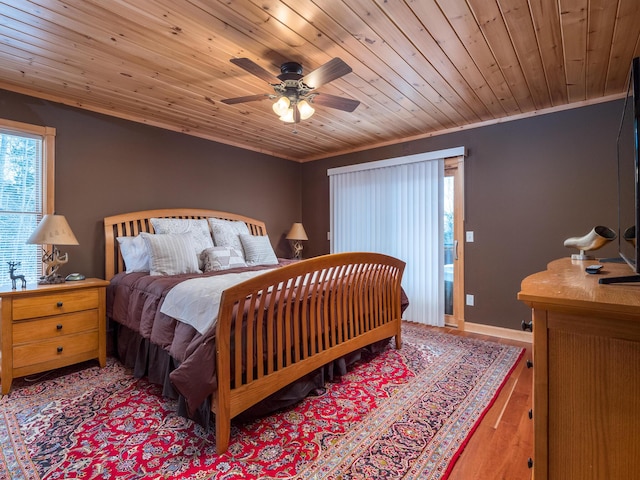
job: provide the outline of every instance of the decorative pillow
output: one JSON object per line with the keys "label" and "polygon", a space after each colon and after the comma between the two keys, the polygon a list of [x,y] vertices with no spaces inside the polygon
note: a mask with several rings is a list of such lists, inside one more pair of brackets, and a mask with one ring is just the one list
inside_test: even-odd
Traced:
{"label": "decorative pillow", "polygon": [[212,247],[205,250],[201,254],[203,258],[204,272],[226,270],[232,268],[243,267],[247,266],[240,252],[235,249],[227,247]]}
{"label": "decorative pillow", "polygon": [[221,246],[233,248],[241,253],[244,258],[243,246],[238,236],[244,234],[249,235],[249,230],[246,224],[241,221],[233,221],[214,218],[208,218],[209,223],[213,236],[215,246]]}
{"label": "decorative pillow", "polygon": [[[210,230],[206,219],[187,219],[165,218],[151,218],[150,221],[156,234],[187,234],[191,235],[196,255],[199,260],[202,252],[206,249],[214,246]],[[202,269],[203,265],[199,262],[199,268]]]}
{"label": "decorative pillow", "polygon": [[188,234],[157,234],[141,233],[147,247],[150,259],[150,275],[172,275],[184,273],[200,273],[198,266],[198,259],[195,253],[195,249],[193,245],[192,236]]}
{"label": "decorative pillow", "polygon": [[240,235],[240,237],[245,253],[245,261],[249,266],[258,265],[274,265],[278,264],[278,260],[270,243],[268,236],[255,236],[244,234]]}
{"label": "decorative pillow", "polygon": [[120,249],[125,265],[126,273],[139,272],[147,272],[150,270],[149,263],[149,257],[148,250],[143,238],[139,235],[132,237],[133,236],[119,237],[116,238],[119,244]]}

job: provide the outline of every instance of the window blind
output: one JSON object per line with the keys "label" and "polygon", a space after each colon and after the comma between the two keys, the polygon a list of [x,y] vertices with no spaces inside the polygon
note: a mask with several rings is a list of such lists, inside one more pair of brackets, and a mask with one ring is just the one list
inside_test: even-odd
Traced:
{"label": "window blind", "polygon": [[402,284],[409,300],[409,305],[403,317],[411,321],[440,326],[444,326],[444,263],[443,214],[444,158],[464,154],[464,148],[422,154],[370,163],[330,169],[331,252],[360,251],[371,251],[388,254],[407,262]]}
{"label": "window blind", "polygon": [[[20,262],[16,272],[24,275],[28,283],[34,284],[41,274],[41,262],[40,245],[26,245],[26,240],[36,228],[43,215],[43,141],[42,137],[26,133],[22,134],[0,130],[0,272],[8,272],[8,262]],[[8,274],[0,275],[0,285],[11,284]]]}

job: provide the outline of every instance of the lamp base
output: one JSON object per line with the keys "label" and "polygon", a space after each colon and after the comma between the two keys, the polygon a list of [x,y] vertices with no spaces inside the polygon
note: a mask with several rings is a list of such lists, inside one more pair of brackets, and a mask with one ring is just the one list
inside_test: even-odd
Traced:
{"label": "lamp base", "polygon": [[301,241],[297,240],[290,240],[293,254],[293,259],[300,260],[302,259],[302,254],[303,246]]}
{"label": "lamp base", "polygon": [[43,276],[39,278],[38,283],[40,285],[56,284],[60,284],[65,283],[65,277],[62,276],[56,273],[47,276]]}
{"label": "lamp base", "polygon": [[571,257],[572,260],[577,260],[581,261],[588,260],[592,260],[596,259],[592,256],[588,255],[585,254],[583,250],[581,250],[579,254],[572,254]]}
{"label": "lamp base", "polygon": [[62,254],[54,245],[50,253],[43,248],[42,262],[46,267],[44,276],[40,277],[38,284],[42,285],[53,284],[60,284],[65,282],[65,278],[58,274],[57,272],[61,265],[68,263],[68,254],[66,253]]}

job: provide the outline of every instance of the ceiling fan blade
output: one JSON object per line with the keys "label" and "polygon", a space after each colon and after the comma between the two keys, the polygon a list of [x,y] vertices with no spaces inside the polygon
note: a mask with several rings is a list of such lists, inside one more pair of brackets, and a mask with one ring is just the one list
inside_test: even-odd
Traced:
{"label": "ceiling fan blade", "polygon": [[262,67],[251,60],[247,58],[233,58],[229,60],[234,64],[252,74],[257,77],[262,79],[271,84],[274,83],[280,83],[280,80],[274,75]]}
{"label": "ceiling fan blade", "polygon": [[227,99],[222,99],[221,102],[229,105],[233,104],[249,102],[254,101],[258,101],[266,99],[272,96],[269,94],[255,94],[257,95],[252,95]]}
{"label": "ceiling fan blade", "polygon": [[302,80],[304,84],[311,88],[317,88],[353,71],[342,59],[336,57],[316,69],[303,77]]}
{"label": "ceiling fan blade", "polygon": [[359,101],[327,94],[316,93],[311,100],[312,104],[314,104],[345,111],[349,112],[353,112],[357,108],[360,103]]}

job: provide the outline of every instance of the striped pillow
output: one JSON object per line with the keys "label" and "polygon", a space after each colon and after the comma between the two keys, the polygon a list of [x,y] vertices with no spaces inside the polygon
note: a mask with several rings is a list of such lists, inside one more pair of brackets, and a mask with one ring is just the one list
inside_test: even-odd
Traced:
{"label": "striped pillow", "polygon": [[[188,219],[166,218],[151,218],[150,221],[156,234],[187,234],[191,235],[195,253],[199,259],[202,252],[206,249],[214,246],[211,233],[206,219]],[[198,267],[202,270],[203,266],[201,262]]]}
{"label": "striped pillow", "polygon": [[198,258],[195,252],[192,239],[190,234],[150,234],[145,232],[140,234],[143,238],[147,247],[150,258],[150,275],[173,275],[185,273],[200,273],[198,262]]}
{"label": "striped pillow", "polygon": [[278,264],[278,260],[270,243],[268,236],[255,236],[242,234],[239,235],[245,254],[245,261],[249,266],[258,265],[274,265]]}

